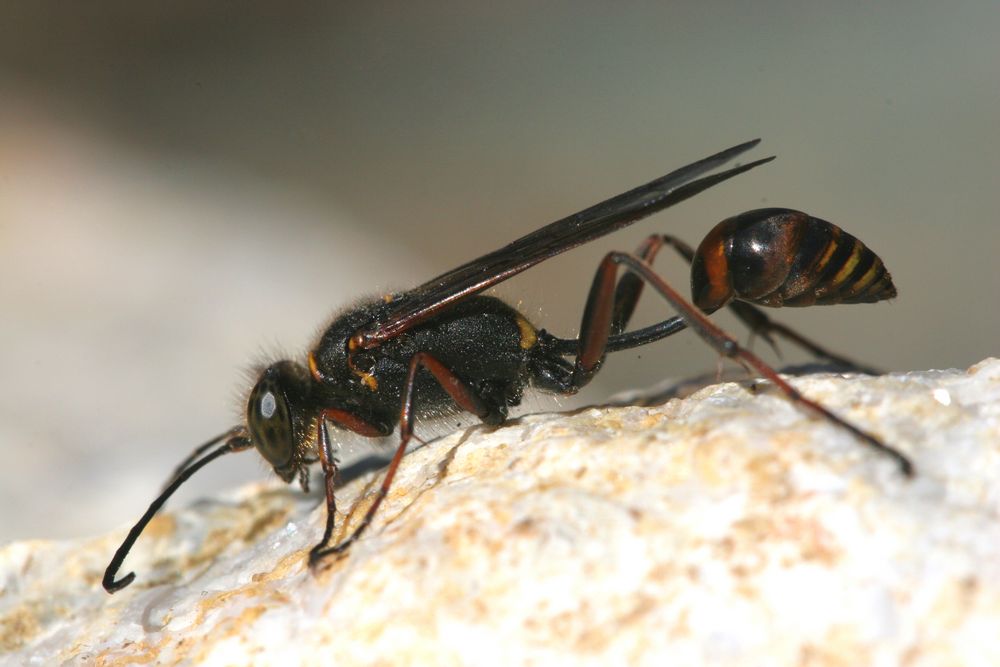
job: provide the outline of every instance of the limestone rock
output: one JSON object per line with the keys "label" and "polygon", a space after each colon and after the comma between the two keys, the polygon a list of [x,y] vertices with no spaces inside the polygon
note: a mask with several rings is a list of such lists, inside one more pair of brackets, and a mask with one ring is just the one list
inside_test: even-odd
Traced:
{"label": "limestone rock", "polygon": [[[445,437],[407,456],[391,493],[368,533],[341,560],[331,559],[316,573],[306,566],[306,554],[322,533],[325,509],[319,496],[267,481],[166,513],[153,521],[122,569],[138,574],[133,585],[110,597],[99,586],[104,568],[128,527],[88,541],[14,543],[0,550],[0,662],[8,664],[244,664],[889,665],[1000,665],[1000,360],[990,359],[964,371],[932,371],[879,377],[818,375],[792,379],[798,389],[912,456],[918,469],[912,481],[845,432],[798,409],[761,383],[722,383],[655,407],[600,408],[525,417],[498,429],[476,427]],[[378,476],[369,475],[339,490],[340,526],[358,521]]]}

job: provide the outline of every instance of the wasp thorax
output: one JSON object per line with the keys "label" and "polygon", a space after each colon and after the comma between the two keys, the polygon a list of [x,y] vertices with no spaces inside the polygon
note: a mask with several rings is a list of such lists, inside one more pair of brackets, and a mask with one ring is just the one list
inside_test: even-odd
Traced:
{"label": "wasp thorax", "polygon": [[309,378],[307,370],[293,362],[282,361],[271,365],[262,374],[250,394],[247,405],[247,424],[252,442],[261,455],[273,466],[276,473],[288,483],[294,479],[302,460],[298,447],[304,431],[302,413],[309,386]]}

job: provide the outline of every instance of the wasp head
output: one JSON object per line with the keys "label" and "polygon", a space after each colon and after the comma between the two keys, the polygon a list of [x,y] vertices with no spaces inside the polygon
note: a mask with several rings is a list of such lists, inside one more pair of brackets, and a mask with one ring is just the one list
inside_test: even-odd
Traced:
{"label": "wasp head", "polygon": [[304,454],[309,442],[310,422],[309,397],[312,381],[307,369],[291,361],[280,361],[271,365],[261,374],[248,399],[246,420],[250,437],[257,450],[273,467],[277,475],[286,482],[293,481],[303,464]]}

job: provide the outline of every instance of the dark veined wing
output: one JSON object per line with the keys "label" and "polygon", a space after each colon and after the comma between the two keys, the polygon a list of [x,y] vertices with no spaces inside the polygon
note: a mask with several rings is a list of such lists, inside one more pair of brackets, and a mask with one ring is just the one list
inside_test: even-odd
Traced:
{"label": "dark veined wing", "polygon": [[664,176],[547,225],[502,247],[443,274],[400,296],[395,307],[376,322],[361,330],[351,340],[352,347],[370,348],[388,340],[424,321],[451,304],[495,285],[551,257],[615,231],[691,197],[719,183],[774,159],[772,156],[701,178],[696,178],[720,166],[740,154],[756,146],[761,140],[756,139],[727,149],[675,170]]}

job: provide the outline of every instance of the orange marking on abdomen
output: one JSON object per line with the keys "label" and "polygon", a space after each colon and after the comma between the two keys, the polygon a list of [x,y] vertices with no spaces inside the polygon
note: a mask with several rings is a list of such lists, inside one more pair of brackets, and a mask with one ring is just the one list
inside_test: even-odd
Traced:
{"label": "orange marking on abdomen", "polygon": [[733,292],[729,280],[728,258],[726,256],[725,231],[721,228],[725,225],[718,225],[708,234],[699,247],[697,253],[701,257],[708,282],[708,290],[702,293],[696,305],[707,311],[713,311],[723,306],[733,298]]}

